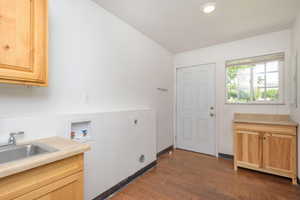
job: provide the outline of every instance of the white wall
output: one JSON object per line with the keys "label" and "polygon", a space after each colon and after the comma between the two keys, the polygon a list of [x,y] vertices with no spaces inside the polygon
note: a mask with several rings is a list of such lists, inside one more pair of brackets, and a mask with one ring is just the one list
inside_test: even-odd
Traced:
{"label": "white wall", "polygon": [[[92,111],[114,110],[147,107],[155,109],[158,113],[158,151],[172,145],[173,141],[172,132],[173,68],[172,55],[166,50],[139,32],[105,10],[90,0],[49,0],[50,39],[49,68],[49,88],[28,87],[11,85],[0,85],[0,117],[27,115],[34,116],[38,114],[49,114],[76,112],[81,113]],[[156,90],[157,87],[169,88],[169,93],[163,93]],[[7,137],[8,132],[1,132],[0,137]],[[11,132],[17,128],[11,127]]]}
{"label": "white wall", "polygon": [[[140,110],[136,111],[119,112],[105,113],[100,113],[88,115],[74,116],[71,117],[72,121],[85,120],[91,120],[92,122],[93,142],[90,142],[91,146],[91,150],[86,154],[85,161],[85,199],[89,200],[93,199],[103,192],[109,189],[134,173],[156,160],[155,113],[151,110]],[[139,158],[142,154],[146,157],[143,163],[139,162]],[[137,125],[134,124],[134,119],[138,119]]]}
{"label": "white wall", "polygon": [[[293,119],[299,123],[300,123],[300,79],[300,12],[299,15],[294,24],[292,31],[292,54],[291,52],[292,58],[292,66],[295,66],[295,63],[296,65],[295,56],[297,51],[298,53],[298,67],[297,65],[298,71],[298,95],[298,106],[296,109],[295,104],[291,105],[291,111]],[[298,174],[300,171],[300,149],[298,146]],[[300,144],[300,138],[298,135],[298,144]],[[292,95],[294,98],[296,94],[294,93]],[[300,129],[298,129],[298,134],[300,134]],[[295,76],[291,76],[291,81],[294,77]],[[291,75],[293,74],[295,73],[291,73]],[[294,67],[294,71],[295,69],[295,67]]]}
{"label": "white wall", "polygon": [[[289,81],[288,76],[289,70],[290,40],[290,30],[283,30],[285,31],[276,32],[242,40],[222,44],[196,50],[182,53],[175,55],[175,67],[189,66],[193,65],[211,63],[216,63],[216,118],[218,142],[218,150],[220,153],[233,154],[232,120],[234,112],[260,113],[281,114],[289,114],[289,91],[288,93]],[[225,64],[226,60],[236,59],[273,53],[277,52],[286,52],[285,79],[285,105],[225,105]]]}
{"label": "white wall", "polygon": [[[17,130],[24,130],[26,135],[25,139],[18,135],[17,140],[21,141],[47,137],[55,135],[63,137],[70,138],[71,126],[71,122],[90,122],[90,127],[89,132],[92,138],[88,142],[91,146],[91,150],[85,153],[85,199],[89,200],[93,199],[102,193],[149,164],[156,159],[156,115],[154,111],[150,109],[135,110],[108,112],[76,114],[45,115],[30,117],[7,118],[0,120],[0,132],[7,132],[13,127]],[[139,158],[141,154],[145,155],[145,162],[140,163]],[[135,119],[139,120],[137,124],[133,123]]]}

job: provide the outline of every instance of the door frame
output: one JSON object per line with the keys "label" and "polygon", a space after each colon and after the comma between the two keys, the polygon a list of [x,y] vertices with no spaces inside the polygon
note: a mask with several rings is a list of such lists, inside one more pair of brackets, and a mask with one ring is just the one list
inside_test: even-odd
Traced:
{"label": "door frame", "polygon": [[203,65],[213,65],[213,75],[214,77],[213,84],[215,100],[214,104],[215,110],[215,115],[213,133],[215,141],[215,157],[218,157],[218,145],[219,147],[218,141],[218,137],[216,123],[218,115],[217,116],[218,111],[216,97],[216,69],[217,63],[213,62],[209,62],[207,63],[203,63],[191,65],[175,66],[174,69],[174,94],[173,98],[174,100],[174,105],[173,110],[174,108],[173,121],[173,126],[174,134],[173,132],[174,138],[173,136],[174,142],[173,140],[174,146],[174,148],[177,148],[177,133],[178,135],[177,128],[177,113],[178,115],[177,108],[177,89],[178,91],[177,82],[177,76],[178,70],[185,68],[189,68],[200,67]]}

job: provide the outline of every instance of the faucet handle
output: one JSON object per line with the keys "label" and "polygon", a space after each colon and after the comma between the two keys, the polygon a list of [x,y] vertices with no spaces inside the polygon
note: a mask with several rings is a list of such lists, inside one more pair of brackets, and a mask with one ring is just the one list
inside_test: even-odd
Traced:
{"label": "faucet handle", "polygon": [[24,135],[26,133],[23,131],[19,131],[21,132],[13,132],[8,135],[12,136],[10,137],[20,135]]}
{"label": "faucet handle", "polygon": [[15,132],[14,134],[14,132],[9,134],[10,136],[8,140],[8,144],[11,145],[16,145],[16,140],[15,136],[19,135],[23,135],[26,133],[22,131],[19,132]]}

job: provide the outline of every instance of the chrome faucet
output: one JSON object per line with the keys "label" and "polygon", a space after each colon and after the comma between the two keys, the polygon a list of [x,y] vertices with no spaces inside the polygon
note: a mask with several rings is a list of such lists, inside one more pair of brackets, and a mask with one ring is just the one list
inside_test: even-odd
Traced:
{"label": "chrome faucet", "polygon": [[9,134],[10,136],[8,140],[8,145],[16,145],[16,140],[15,136],[20,135],[24,135],[25,134],[22,130],[21,132],[11,133]]}

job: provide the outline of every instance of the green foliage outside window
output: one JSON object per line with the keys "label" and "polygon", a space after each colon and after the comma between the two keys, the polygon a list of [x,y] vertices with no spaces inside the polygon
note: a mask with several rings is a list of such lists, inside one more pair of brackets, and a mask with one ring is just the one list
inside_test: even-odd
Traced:
{"label": "green foliage outside window", "polygon": [[[259,76],[255,73],[254,69],[255,65],[241,65],[235,66],[227,67],[227,103],[238,103],[261,102],[273,102],[278,101],[279,97],[279,86],[271,87],[267,87],[265,81],[266,83],[265,77],[268,78],[268,73],[264,71],[263,73],[259,72],[264,76]],[[253,76],[258,76],[258,78],[254,79]],[[243,74],[243,76],[240,75]],[[247,77],[247,79],[244,78]]]}

